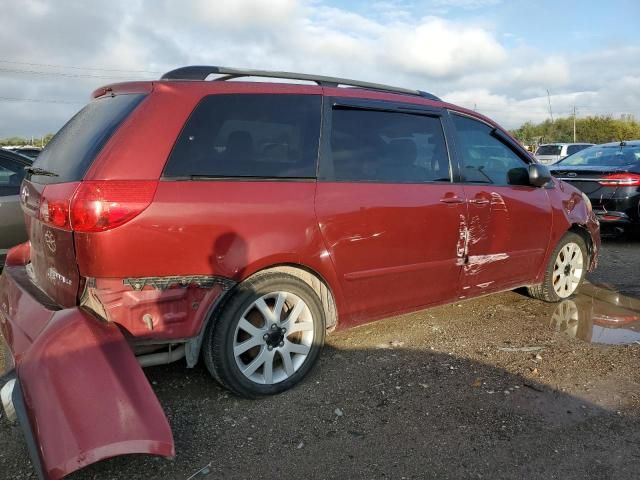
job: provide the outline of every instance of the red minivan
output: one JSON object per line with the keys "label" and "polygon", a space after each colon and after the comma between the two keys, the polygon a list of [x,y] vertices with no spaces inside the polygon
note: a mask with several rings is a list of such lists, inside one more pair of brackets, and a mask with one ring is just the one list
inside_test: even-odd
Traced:
{"label": "red minivan", "polygon": [[[318,358],[326,332],[465,298],[526,286],[535,298],[553,302],[571,296],[597,260],[600,228],[585,195],[555,178],[500,127],[486,117],[445,102],[425,92],[330,77],[212,67],[186,67],[168,73],[159,81],[116,84],[95,90],[91,101],[58,132],[28,171],[20,192],[30,241],[9,251],[0,282],[0,329],[7,356],[0,356],[4,411],[22,424],[36,470],[44,478],[59,478],[90,463],[123,453],[175,454],[171,428],[141,368],[181,360],[192,368],[201,356],[215,380],[241,396],[256,397],[285,391],[303,378]],[[242,77],[288,78],[299,83],[235,81]]]}

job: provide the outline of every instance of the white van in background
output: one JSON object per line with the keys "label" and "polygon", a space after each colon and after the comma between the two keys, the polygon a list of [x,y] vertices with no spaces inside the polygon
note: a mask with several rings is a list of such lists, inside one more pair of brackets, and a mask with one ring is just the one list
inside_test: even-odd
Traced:
{"label": "white van in background", "polygon": [[540,163],[547,165],[553,164],[566,157],[593,145],[592,143],[553,143],[549,144],[544,144],[539,146],[535,153],[535,157],[538,161]]}

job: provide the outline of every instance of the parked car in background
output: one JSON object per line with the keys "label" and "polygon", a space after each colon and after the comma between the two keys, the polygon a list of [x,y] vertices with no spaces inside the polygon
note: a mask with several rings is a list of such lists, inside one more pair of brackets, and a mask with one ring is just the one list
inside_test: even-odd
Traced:
{"label": "parked car in background", "polygon": [[[36,470],[57,478],[103,458],[132,453],[175,455],[170,425],[140,367],[183,359],[192,368],[201,356],[212,377],[236,394],[252,398],[283,392],[303,379],[319,357],[326,332],[461,299],[525,286],[533,297],[554,303],[573,294],[589,269],[596,268],[600,226],[580,191],[555,179],[499,125],[480,114],[445,102],[425,92],[331,77],[198,66],[169,71],[160,81],[117,84],[96,90],[92,101],[67,123],[46,146],[23,183],[23,201],[30,241],[10,250],[0,284],[0,330],[16,362],[13,380],[2,388],[3,398],[10,398],[34,446]],[[317,83],[313,85],[227,80],[242,77],[283,78]]]}
{"label": "parked car in background", "polygon": [[25,174],[24,168],[30,166],[32,162],[29,158],[19,155],[8,150],[0,149],[0,270],[4,264],[5,257],[9,248],[26,241],[27,237],[24,221],[24,215],[20,203],[20,186]]}
{"label": "parked car in background", "polygon": [[33,160],[39,155],[42,150],[42,148],[34,146],[14,146],[12,147],[3,147],[4,149],[12,151],[19,154],[27,157]]}
{"label": "parked car in background", "polygon": [[544,144],[539,146],[536,151],[535,154],[536,159],[541,163],[547,165],[551,165],[568,156],[578,152],[593,145],[592,143],[553,143],[551,144]]}
{"label": "parked car in background", "polygon": [[583,150],[562,160],[550,168],[553,175],[569,183],[583,191],[589,198],[593,206],[594,211],[602,223],[629,229],[638,229],[640,225],[640,140],[621,142],[615,142],[594,146]]}

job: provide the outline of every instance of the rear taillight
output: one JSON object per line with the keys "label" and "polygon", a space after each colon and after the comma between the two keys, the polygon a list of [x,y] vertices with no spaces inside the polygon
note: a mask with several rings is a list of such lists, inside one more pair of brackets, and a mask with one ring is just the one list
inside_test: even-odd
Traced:
{"label": "rear taillight", "polygon": [[608,175],[599,181],[600,184],[604,186],[640,186],[640,174],[626,173],[620,173]]}
{"label": "rear taillight", "polygon": [[72,230],[80,232],[98,232],[112,229],[129,221],[146,209],[151,203],[157,187],[157,181],[143,181],[109,180],[107,181],[88,181],[81,183],[71,201],[70,216]]}
{"label": "rear taillight", "polygon": [[80,183],[49,185],[43,190],[38,216],[43,222],[65,230],[71,230],[79,232],[98,232],[108,230],[124,224],[138,215],[150,205],[157,187],[157,181],[152,181],[107,180],[109,181],[88,181]]}
{"label": "rear taillight", "polygon": [[64,230],[71,230],[69,209],[70,201],[79,185],[79,181],[73,183],[51,184],[46,186],[41,194],[37,217],[43,222]]}

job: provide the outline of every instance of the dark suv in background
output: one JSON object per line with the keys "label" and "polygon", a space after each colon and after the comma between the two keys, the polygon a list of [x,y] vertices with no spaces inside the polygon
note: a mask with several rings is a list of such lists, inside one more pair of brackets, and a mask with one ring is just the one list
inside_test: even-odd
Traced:
{"label": "dark suv in background", "polygon": [[[116,84],[95,90],[92,101],[65,125],[39,156],[23,184],[23,204],[30,241],[10,250],[0,282],[0,331],[12,357],[2,370],[4,410],[23,424],[34,464],[42,475],[55,479],[103,458],[132,452],[174,456],[172,433],[162,409],[140,367],[183,359],[190,368],[201,358],[215,379],[238,395],[257,397],[284,391],[299,382],[315,364],[328,331],[452,301],[525,286],[533,297],[554,302],[574,294],[587,270],[596,267],[600,230],[588,200],[574,187],[553,178],[507,132],[485,116],[444,102],[424,92],[344,79],[289,73],[239,70],[215,67],[187,67],[167,73],[160,81]],[[255,76],[306,81],[314,84],[238,82],[231,79]]]}

